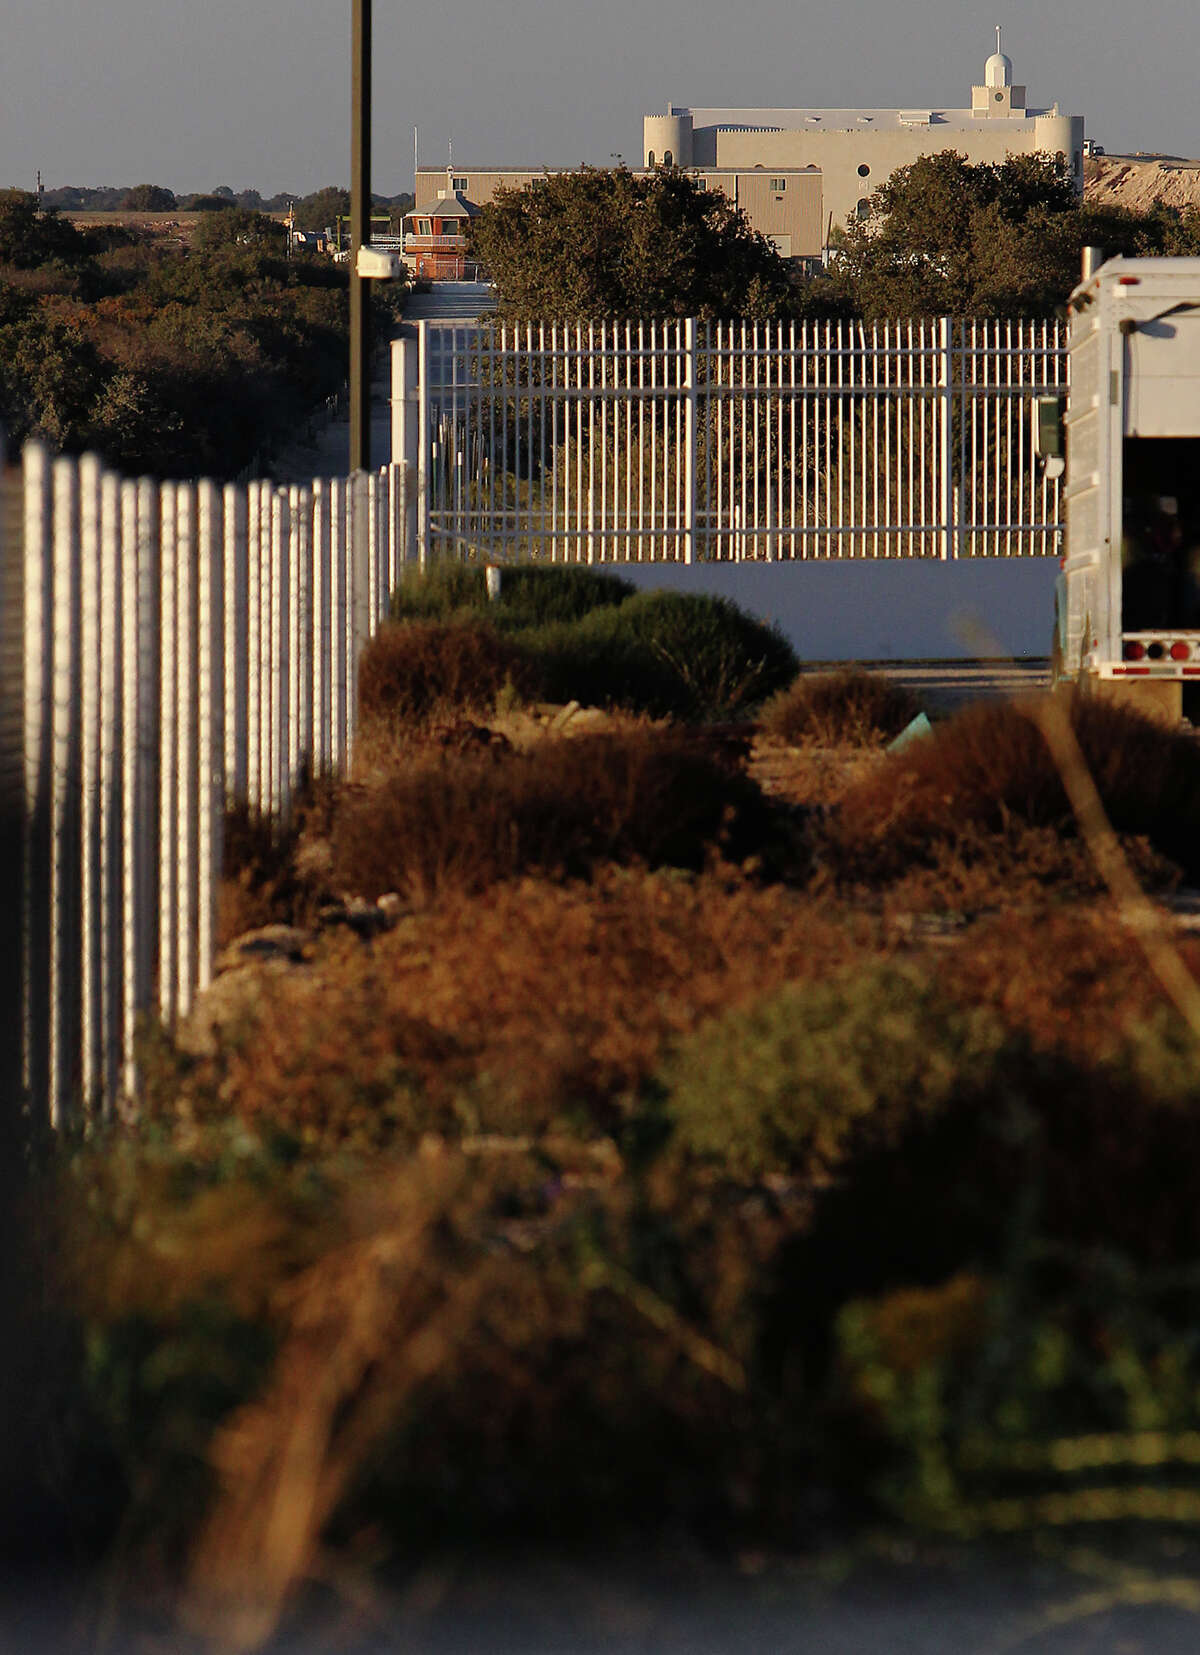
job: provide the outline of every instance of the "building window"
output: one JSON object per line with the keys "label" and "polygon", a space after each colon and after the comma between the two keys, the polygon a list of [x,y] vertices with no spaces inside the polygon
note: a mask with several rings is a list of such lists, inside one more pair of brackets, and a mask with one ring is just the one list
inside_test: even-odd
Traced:
{"label": "building window", "polygon": [[870,213],[870,198],[860,198],[857,203],[856,208],[856,215],[858,219],[865,219]]}
{"label": "building window", "polygon": [[655,152],[651,149],[648,153],[648,161],[647,163],[649,167],[654,167],[656,164]]}
{"label": "building window", "polygon": [[994,101],[1001,103],[1004,101],[1004,92],[999,90],[994,93]]}
{"label": "building window", "polygon": [[465,193],[469,185],[469,179],[466,177],[452,177],[452,189],[457,192]]}
{"label": "building window", "polygon": [[775,193],[780,194],[786,191],[787,180],[783,177],[772,177],[770,180],[770,189]]}
{"label": "building window", "polygon": [[698,190],[707,190],[707,179],[702,177],[697,177],[693,179],[695,186]]}
{"label": "building window", "polygon": [[669,149],[664,152],[663,161],[664,165],[669,167],[673,165],[673,152]]}
{"label": "building window", "polygon": [[860,163],[857,169],[858,176],[865,178],[870,175],[870,166],[865,163]]}
{"label": "building window", "polygon": [[432,235],[431,222],[429,218],[417,218],[417,234],[423,236],[428,236]]}

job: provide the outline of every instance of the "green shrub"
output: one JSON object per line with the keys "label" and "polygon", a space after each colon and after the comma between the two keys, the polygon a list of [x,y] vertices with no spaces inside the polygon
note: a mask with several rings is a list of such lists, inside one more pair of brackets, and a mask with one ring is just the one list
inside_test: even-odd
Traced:
{"label": "green shrub", "polygon": [[524,635],[522,641],[541,664],[550,697],[596,704],[626,706],[658,716],[723,719],[739,716],[792,680],[798,667],[793,651],[777,631],[749,616],[723,597],[650,591],[633,596],[617,607],[594,610],[574,626],[552,626]]}
{"label": "green shrub", "polygon": [[584,565],[518,565],[502,567],[499,599],[493,605],[498,625],[506,630],[577,621],[595,610],[616,607],[635,594],[636,589],[631,583],[612,574]]}
{"label": "green shrub", "polygon": [[885,963],[819,980],[786,985],[767,998],[712,1021],[688,1037],[659,1075],[678,1149],[707,1160],[730,1177],[752,1180],[777,1172],[822,1177],[838,1164],[853,1143],[889,1141],[916,1117],[936,1111],[966,1085],[976,1087],[1003,1040],[995,1019],[977,1019],[948,1003],[935,984],[912,969]]}
{"label": "green shrub", "polygon": [[405,570],[392,596],[390,610],[392,620],[399,622],[423,620],[446,620],[463,610],[486,610],[488,604],[484,566],[463,562],[455,557],[433,562],[426,569],[412,568]]}
{"label": "green shrub", "polygon": [[502,565],[499,598],[488,598],[484,566],[448,559],[423,570],[406,571],[392,598],[391,612],[393,620],[446,619],[463,611],[480,612],[505,632],[552,623],[576,621],[595,608],[618,605],[636,591],[628,581],[585,565]]}
{"label": "green shrub", "polygon": [[1153,1522],[1194,1526],[1200,1501],[1194,1446],[1200,1421],[1200,1358],[1186,1307],[1198,1285],[1195,1267],[1165,1275],[1145,1273],[1111,1251],[1086,1255],[1049,1251],[1034,1244],[1018,1254],[1002,1277],[963,1273],[930,1287],[902,1287],[875,1298],[849,1301],[837,1315],[837,1407],[843,1430],[852,1421],[861,1439],[875,1440],[877,1458],[872,1493],[891,1514],[916,1525],[966,1534]]}
{"label": "green shrub", "polygon": [[741,715],[792,681],[798,665],[784,638],[719,596],[665,592],[636,593],[628,582],[582,565],[503,567],[500,599],[488,602],[482,567],[447,561],[405,577],[392,600],[395,620],[442,622],[471,614],[508,636],[526,662],[527,678],[540,684],[547,700],[629,708],[656,716],[723,719]]}
{"label": "green shrub", "polygon": [[876,745],[898,735],[922,709],[912,692],[881,675],[851,668],[835,672],[801,675],[789,688],[773,698],[763,709],[759,722],[766,733],[790,744],[850,745],[861,746]]}

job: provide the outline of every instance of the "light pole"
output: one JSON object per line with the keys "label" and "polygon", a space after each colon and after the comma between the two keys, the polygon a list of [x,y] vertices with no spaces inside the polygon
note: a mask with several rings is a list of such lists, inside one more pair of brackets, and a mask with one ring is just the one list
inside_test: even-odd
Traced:
{"label": "light pole", "polygon": [[368,279],[359,274],[359,249],[370,241],[371,192],[370,175],[371,102],[371,42],[372,0],[352,0],[352,132],[351,137],[350,280],[350,449],[349,460],[351,472],[370,468],[370,309]]}

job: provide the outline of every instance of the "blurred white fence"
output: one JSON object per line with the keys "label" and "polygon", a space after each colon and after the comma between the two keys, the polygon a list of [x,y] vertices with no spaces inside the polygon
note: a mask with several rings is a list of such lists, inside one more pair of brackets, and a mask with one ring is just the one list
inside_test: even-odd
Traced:
{"label": "blurred white fence", "polygon": [[94,458],[55,460],[32,443],[5,477],[0,530],[0,661],[6,695],[0,734],[0,768],[7,822],[17,821],[19,878],[0,941],[19,960],[17,1004],[5,1006],[0,1042],[32,1125],[53,1128],[101,1117],[135,1095],[134,1039],[140,1016],[153,1011],[168,1027],[185,1014],[212,970],[223,814],[237,800],[284,819],[302,774],[342,768],[354,737],[358,653],[385,611],[403,553],[404,479],[400,468],[302,487],[129,481],[104,470]]}
{"label": "blurred white fence", "polygon": [[486,547],[489,555],[589,561],[757,561],[774,559],[1054,554],[1059,548],[1060,486],[1037,467],[1032,441],[1034,399],[1067,383],[1066,342],[1057,323],[937,319],[893,323],[708,323],[692,320],[580,324],[452,325],[425,322],[393,347],[393,460],[405,459],[420,475],[414,530],[422,557]]}

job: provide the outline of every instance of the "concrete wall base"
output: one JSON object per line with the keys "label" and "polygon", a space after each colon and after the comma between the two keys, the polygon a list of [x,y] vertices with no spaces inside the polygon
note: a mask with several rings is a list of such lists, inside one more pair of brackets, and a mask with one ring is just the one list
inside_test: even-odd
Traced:
{"label": "concrete wall base", "polygon": [[711,593],[729,598],[747,611],[778,626],[804,661],[1042,658],[1050,653],[1054,616],[1055,558],[1011,558],[809,561],[769,563],[640,564],[606,563],[601,567],[643,588]]}

